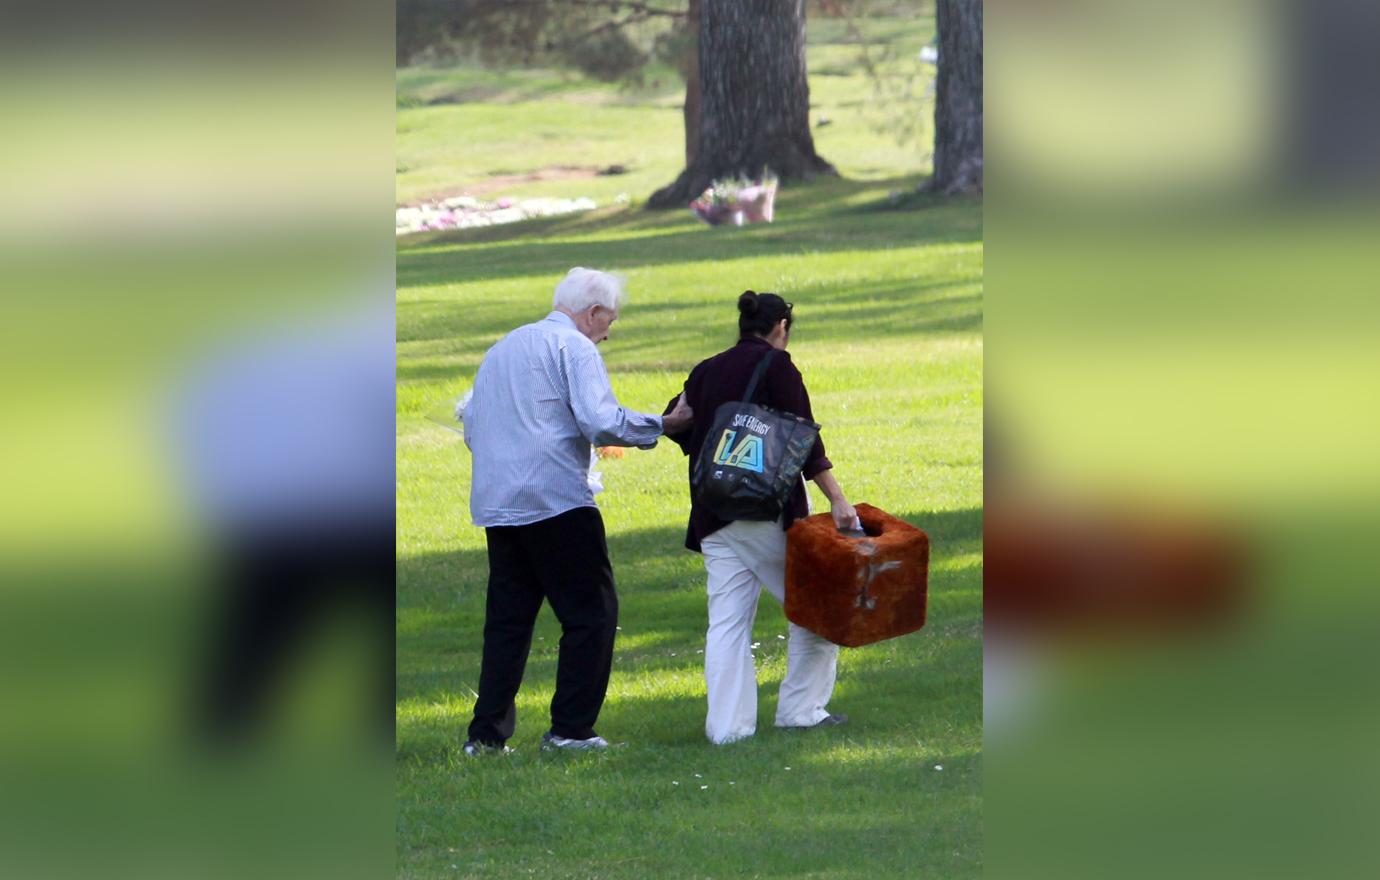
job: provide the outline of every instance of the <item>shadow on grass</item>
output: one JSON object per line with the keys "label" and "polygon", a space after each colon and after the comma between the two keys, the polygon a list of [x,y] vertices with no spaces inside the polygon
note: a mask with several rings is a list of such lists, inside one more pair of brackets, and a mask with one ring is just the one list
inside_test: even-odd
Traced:
{"label": "shadow on grass", "polygon": [[[865,343],[875,338],[982,332],[984,318],[979,269],[967,273],[960,270],[943,279],[870,284],[864,281],[844,286],[821,283],[803,285],[789,293],[796,305],[793,350],[797,358],[811,343]],[[655,369],[688,372],[696,363],[732,345],[737,338],[735,300],[742,287],[752,286],[753,278],[725,285],[722,302],[708,304],[692,297],[630,306],[624,319],[628,329],[616,328],[617,338],[604,344],[610,373]],[[511,304],[502,303],[461,308],[436,300],[399,305],[397,339],[412,346],[409,356],[472,358],[472,365],[399,362],[396,375],[400,381],[449,380],[472,374],[480,357],[499,338],[513,329]],[[808,376],[808,356],[798,363]]]}
{"label": "shadow on grass", "polygon": [[[398,559],[397,699],[401,702],[449,707],[443,718],[407,719],[398,729],[399,755],[424,761],[439,758],[462,735],[479,666],[487,569],[486,553],[476,549]],[[635,692],[637,680],[699,673],[705,625],[704,573],[698,556],[683,549],[684,528],[678,525],[609,535],[609,548],[620,595],[620,633],[605,719],[634,731],[657,698]],[[931,572],[931,609],[925,630],[883,645],[898,656],[925,655],[936,670],[948,670],[935,678],[936,698],[957,682],[968,682],[980,668],[980,599],[981,575],[977,569]],[[931,561],[981,551],[982,508],[949,511],[897,513],[901,518],[925,530],[931,539]],[[849,701],[878,714],[901,692],[915,689],[915,670],[902,662],[893,669],[869,663],[867,678],[848,683]],[[528,688],[549,689],[555,675],[559,628],[548,607],[542,609],[525,678]],[[702,710],[699,699],[676,698],[672,712],[697,719],[689,728],[698,734]],[[766,598],[759,608],[759,626],[781,627],[780,606]],[[762,661],[770,662],[779,646],[770,643]],[[951,611],[962,619],[944,620]],[[882,651],[883,647],[871,646],[861,651]],[[764,677],[764,691],[775,691]]]}
{"label": "shadow on grass", "polygon": [[[592,215],[548,218],[501,226],[415,235],[398,244],[398,287],[538,275],[560,275],[574,265],[615,266],[623,270],[672,263],[690,263],[778,255],[886,248],[901,242],[970,243],[982,239],[980,206],[972,204],[936,204],[931,211],[904,214],[875,211],[876,200],[895,187],[914,186],[915,177],[880,181],[826,181],[783,191],[778,202],[776,222],[745,227],[705,227],[684,211],[605,210]],[[851,202],[867,192],[877,196],[859,205]]]}
{"label": "shadow on grass", "polygon": [[[678,525],[608,534],[609,553],[621,594],[626,598],[630,590],[635,591],[635,601],[658,596],[683,597],[687,591],[686,569],[693,570],[696,586],[703,577],[698,555],[684,548],[685,526]],[[401,556],[396,561],[397,609],[447,613],[466,609],[482,615],[484,590],[487,583],[487,555],[484,549],[463,549],[446,552]],[[944,555],[961,555],[981,550],[983,515],[981,507],[958,510],[893,512],[901,519],[924,530],[930,539],[932,560]],[[655,607],[653,618],[671,609]]]}
{"label": "shadow on grass", "polygon": [[[480,762],[459,754],[472,704],[467,686],[477,671],[485,566],[482,549],[399,559],[399,699],[409,707],[398,727],[399,860],[411,876],[459,870],[467,876],[735,876],[745,864],[760,877],[976,876],[981,844],[981,574],[978,566],[932,573],[930,622],[918,633],[843,653],[835,708],[853,715],[848,726],[818,731],[783,731],[771,726],[786,644],[773,638],[783,625],[779,605],[763,600],[759,612],[759,727],[752,739],[716,749],[705,741],[702,669],[704,619],[703,570],[696,556],[680,548],[679,525],[610,534],[610,551],[619,582],[623,626],[600,730],[621,746],[602,754],[547,754],[537,749],[554,680],[556,626],[545,610],[525,679],[513,754]],[[982,509],[925,512],[917,508],[897,514],[931,534],[932,560],[981,548]]]}
{"label": "shadow on grass", "polygon": [[[731,345],[736,338],[735,298],[744,288],[769,289],[773,282],[759,276],[765,270],[751,264],[735,272],[730,260],[851,251],[882,253],[918,243],[971,245],[981,240],[981,216],[979,203],[939,204],[931,212],[876,212],[869,201],[858,207],[855,199],[912,181],[911,177],[878,182],[828,181],[783,191],[778,223],[744,228],[705,228],[683,212],[608,211],[592,217],[563,217],[487,229],[445,233],[400,245],[397,265],[399,289],[543,276],[553,282],[573,265],[595,265],[623,270],[672,264],[705,263],[706,284],[723,290],[722,298],[711,302],[699,291],[634,302],[607,350],[611,372],[653,368],[685,373],[697,362]],[[866,273],[849,273],[847,282],[802,279],[785,292],[797,303],[796,351],[815,341],[865,343],[869,338],[981,332],[983,323],[980,256],[932,266],[914,279],[877,281]],[[471,375],[484,351],[514,327],[515,290],[511,285],[480,296],[455,297],[443,292],[421,299],[402,298],[397,308],[397,338],[404,354],[397,371],[400,382],[451,380]],[[531,321],[541,318],[545,286],[531,295]],[[474,363],[416,362],[437,357]]]}

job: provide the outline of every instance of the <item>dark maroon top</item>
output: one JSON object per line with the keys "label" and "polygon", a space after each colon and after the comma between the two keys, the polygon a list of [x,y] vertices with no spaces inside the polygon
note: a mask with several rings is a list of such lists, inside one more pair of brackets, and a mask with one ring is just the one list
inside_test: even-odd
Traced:
{"label": "dark maroon top", "polygon": [[[695,413],[695,420],[690,430],[666,437],[678,445],[689,458],[688,474],[692,472],[717,408],[723,403],[742,400],[753,372],[759,362],[773,348],[763,337],[749,336],[731,348],[700,363],[692,369],[684,385],[687,403]],[[808,395],[801,375],[785,350],[778,351],[759,383],[753,403],[814,421]],[[728,524],[692,501],[685,546],[698,553],[703,539]],[[802,482],[793,489],[783,514],[783,528],[788,528],[797,519],[806,516],[808,511],[805,489]],[[817,439],[803,468],[804,478],[810,479],[832,466],[821,439]],[[669,413],[677,400],[673,397],[663,412]]]}

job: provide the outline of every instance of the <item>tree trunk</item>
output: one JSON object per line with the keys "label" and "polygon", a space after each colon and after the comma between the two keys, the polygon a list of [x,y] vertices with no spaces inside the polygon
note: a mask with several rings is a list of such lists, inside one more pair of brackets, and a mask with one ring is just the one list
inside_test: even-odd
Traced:
{"label": "tree trunk", "polygon": [[924,189],[949,195],[981,192],[983,183],[983,19],[982,0],[937,0],[936,21],[939,38],[938,74],[936,88],[933,176]]}
{"label": "tree trunk", "polygon": [[838,172],[815,152],[809,121],[809,97],[805,56],[805,0],[701,0],[699,38],[700,111],[696,155],[676,181],[655,193],[648,201],[648,207],[680,207],[696,197],[716,178],[758,176],[767,168],[783,182]]}
{"label": "tree trunk", "polygon": [[684,106],[685,152],[685,165],[688,169],[695,164],[698,154],[701,97],[700,84],[699,44],[701,0],[688,0],[686,29],[691,39],[686,78],[686,94]]}

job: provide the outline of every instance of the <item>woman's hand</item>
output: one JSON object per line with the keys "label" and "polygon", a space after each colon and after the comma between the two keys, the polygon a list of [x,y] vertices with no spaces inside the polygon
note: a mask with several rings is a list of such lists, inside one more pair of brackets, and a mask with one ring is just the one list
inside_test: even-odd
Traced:
{"label": "woman's hand", "polygon": [[831,502],[831,514],[836,527],[841,530],[854,529],[861,529],[861,524],[854,507],[845,500],[841,498]]}
{"label": "woman's hand", "polygon": [[842,530],[849,529],[861,529],[861,523],[853,506],[848,503],[844,494],[833,474],[831,468],[827,468],[818,473],[812,478],[816,484],[824,493],[831,503],[831,514],[836,527]]}

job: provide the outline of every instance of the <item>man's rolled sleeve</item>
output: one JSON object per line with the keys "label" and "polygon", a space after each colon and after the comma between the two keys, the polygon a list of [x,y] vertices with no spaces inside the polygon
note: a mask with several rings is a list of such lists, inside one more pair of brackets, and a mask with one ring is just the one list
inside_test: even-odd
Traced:
{"label": "man's rolled sleeve", "polygon": [[576,353],[571,359],[570,386],[572,409],[582,433],[595,446],[636,446],[643,449],[653,449],[664,430],[661,416],[637,412],[622,407],[615,398],[602,360],[595,351],[585,354]]}

